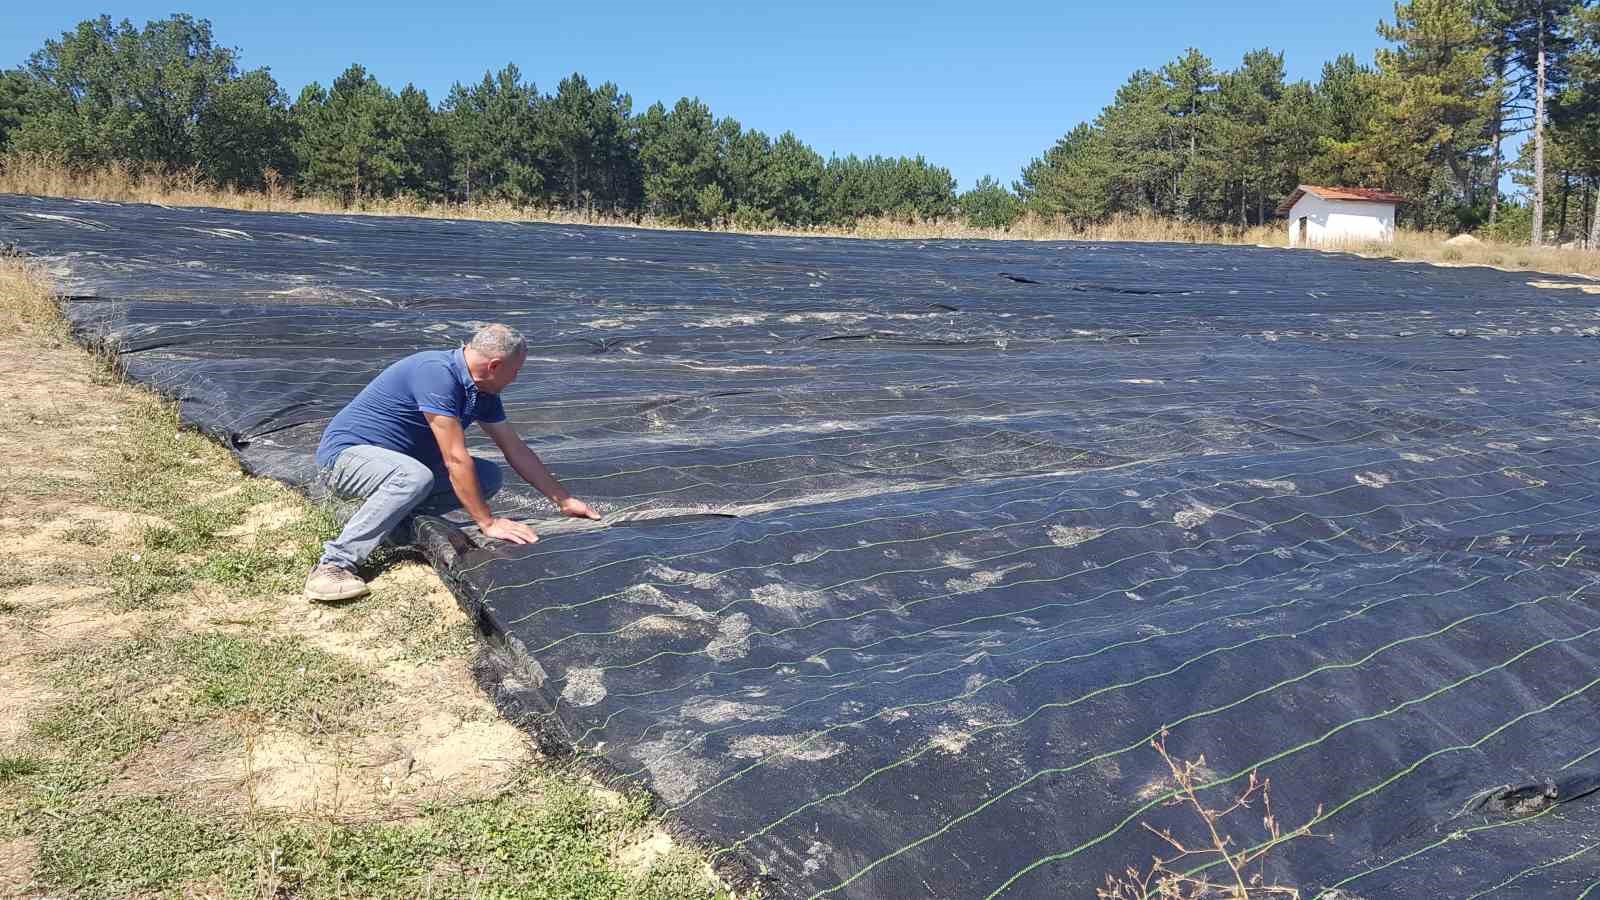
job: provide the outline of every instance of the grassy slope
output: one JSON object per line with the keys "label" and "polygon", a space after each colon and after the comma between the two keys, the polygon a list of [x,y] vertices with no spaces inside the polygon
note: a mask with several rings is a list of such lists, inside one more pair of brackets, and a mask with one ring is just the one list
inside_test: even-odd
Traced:
{"label": "grassy slope", "polygon": [[0,376],[13,396],[0,444],[0,771],[0,896],[456,897],[709,897],[719,891],[696,854],[672,847],[644,802],[610,792],[532,754],[519,732],[499,719],[471,681],[468,668],[475,645],[469,624],[429,570],[415,561],[389,559],[370,599],[331,611],[299,600],[298,584],[330,525],[324,514],[277,484],[245,477],[222,448],[178,427],[172,407],[118,381],[107,367],[66,341],[43,284],[16,261],[0,259]]}

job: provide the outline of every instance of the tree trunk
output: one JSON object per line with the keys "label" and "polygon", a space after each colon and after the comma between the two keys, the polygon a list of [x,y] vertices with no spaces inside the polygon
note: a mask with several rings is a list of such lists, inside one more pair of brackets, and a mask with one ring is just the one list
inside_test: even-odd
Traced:
{"label": "tree trunk", "polygon": [[1600,250],[1600,184],[1596,184],[1594,192],[1594,199],[1593,214],[1591,218],[1588,244],[1591,250]]}
{"label": "tree trunk", "polygon": [[1562,177],[1562,185],[1559,203],[1559,212],[1557,222],[1557,231],[1556,240],[1558,244],[1565,242],[1567,238],[1567,231],[1571,190],[1571,175],[1564,173]]}
{"label": "tree trunk", "polygon": [[1473,186],[1470,172],[1463,166],[1462,161],[1453,147],[1446,145],[1444,157],[1446,163],[1457,183],[1461,188],[1469,206],[1473,203]]}
{"label": "tree trunk", "polygon": [[1536,92],[1535,128],[1535,185],[1533,203],[1531,245],[1538,248],[1543,242],[1545,193],[1544,146],[1544,134],[1546,74],[1544,5],[1542,1],[1537,7],[1539,13]]}
{"label": "tree trunk", "polygon": [[1488,214],[1488,222],[1491,226],[1497,221],[1499,206],[1499,190],[1502,168],[1502,145],[1504,134],[1505,101],[1502,84],[1506,74],[1507,60],[1501,55],[1495,59],[1496,83],[1496,90],[1502,92],[1494,116],[1492,140],[1492,152],[1490,178],[1491,199]]}

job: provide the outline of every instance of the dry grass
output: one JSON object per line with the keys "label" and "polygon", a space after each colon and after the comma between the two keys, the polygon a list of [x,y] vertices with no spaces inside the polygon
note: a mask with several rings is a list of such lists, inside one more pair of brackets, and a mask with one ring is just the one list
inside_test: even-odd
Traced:
{"label": "dry grass", "polygon": [[0,192],[170,206],[207,207],[257,212],[344,213],[501,221],[540,221],[567,224],[597,224],[651,228],[672,227],[647,217],[639,220],[578,211],[516,206],[506,202],[434,203],[410,197],[366,198],[352,205],[331,197],[297,195],[277,182],[262,192],[213,187],[196,169],[168,172],[157,167],[118,163],[92,168],[71,167],[47,156],[14,154],[0,158]]}
{"label": "dry grass", "polygon": [[[1529,271],[1563,274],[1589,278],[1600,278],[1600,250],[1564,249],[1557,247],[1534,248],[1530,246],[1485,240],[1475,244],[1449,246],[1444,243],[1452,236],[1443,232],[1426,232],[1401,230],[1391,244],[1362,243],[1324,246],[1325,251],[1355,253],[1362,256],[1408,262],[1421,262],[1446,266],[1483,266],[1509,271]],[[1282,246],[1284,241],[1280,240],[1275,245]]]}
{"label": "dry grass", "polygon": [[[649,216],[626,217],[582,210],[519,206],[504,202],[449,203],[423,201],[413,197],[367,198],[350,205],[332,197],[296,195],[282,186],[256,192],[212,187],[197,170],[173,172],[121,163],[95,168],[71,168],[50,157],[14,154],[0,159],[0,192],[175,206],[211,207],[248,211],[347,213],[500,221],[531,221],[675,230],[684,227]],[[1117,216],[1103,223],[1078,226],[1026,216],[1008,229],[978,228],[957,220],[907,222],[889,217],[866,218],[849,227],[742,229],[730,226],[708,229],[733,233],[896,239],[1062,240],[1253,244],[1281,240],[1277,230],[1183,222],[1151,216]]]}
{"label": "dry grass", "polygon": [[[212,187],[197,170],[173,172],[124,164],[85,169],[69,167],[49,157],[13,155],[0,159],[0,192],[179,206],[210,207],[249,211],[364,214],[501,221],[532,221],[674,230],[683,227],[650,216],[624,217],[582,210],[518,206],[503,202],[461,204],[428,202],[409,197],[364,199],[351,205],[329,197],[296,195],[278,182],[264,191],[242,191]],[[867,218],[847,227],[740,229],[731,226],[709,229],[734,233],[912,240],[922,239],[1163,242],[1286,247],[1286,229],[1278,226],[1241,227],[1181,221],[1153,216],[1118,215],[1100,223],[1051,222],[1029,215],[1006,229],[977,228],[958,220],[908,222],[886,217]],[[1391,245],[1357,245],[1328,248],[1364,256],[1455,265],[1483,265],[1506,269],[1600,276],[1600,251],[1534,247],[1486,241],[1469,247],[1447,247],[1445,233],[1402,231]]]}
{"label": "dry grass", "polygon": [[53,330],[59,326],[58,310],[44,277],[37,271],[37,267],[26,260],[0,257],[0,299],[0,335],[14,335],[30,332]]}

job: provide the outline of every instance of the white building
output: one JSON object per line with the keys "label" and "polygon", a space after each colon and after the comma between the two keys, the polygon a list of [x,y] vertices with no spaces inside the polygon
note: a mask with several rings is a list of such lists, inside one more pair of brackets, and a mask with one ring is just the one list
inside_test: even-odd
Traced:
{"label": "white building", "polygon": [[1372,188],[1337,188],[1301,185],[1278,207],[1278,213],[1288,217],[1289,246],[1348,245],[1393,241],[1396,205],[1403,199],[1396,195]]}

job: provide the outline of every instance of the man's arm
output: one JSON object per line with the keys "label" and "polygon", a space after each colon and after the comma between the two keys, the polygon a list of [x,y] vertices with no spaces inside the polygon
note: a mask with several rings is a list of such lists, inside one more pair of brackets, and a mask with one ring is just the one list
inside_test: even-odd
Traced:
{"label": "man's arm", "polygon": [[600,519],[601,515],[584,502],[573,497],[555,478],[535,453],[525,444],[508,420],[494,423],[479,422],[480,426],[495,442],[511,467],[516,473],[546,496],[567,516],[577,518]]}
{"label": "man's arm", "polygon": [[482,495],[474,464],[466,446],[464,432],[458,419],[453,416],[424,412],[425,417],[439,446],[452,487],[463,507],[486,536],[519,544],[534,543],[538,536],[525,525],[508,519],[494,517]]}

